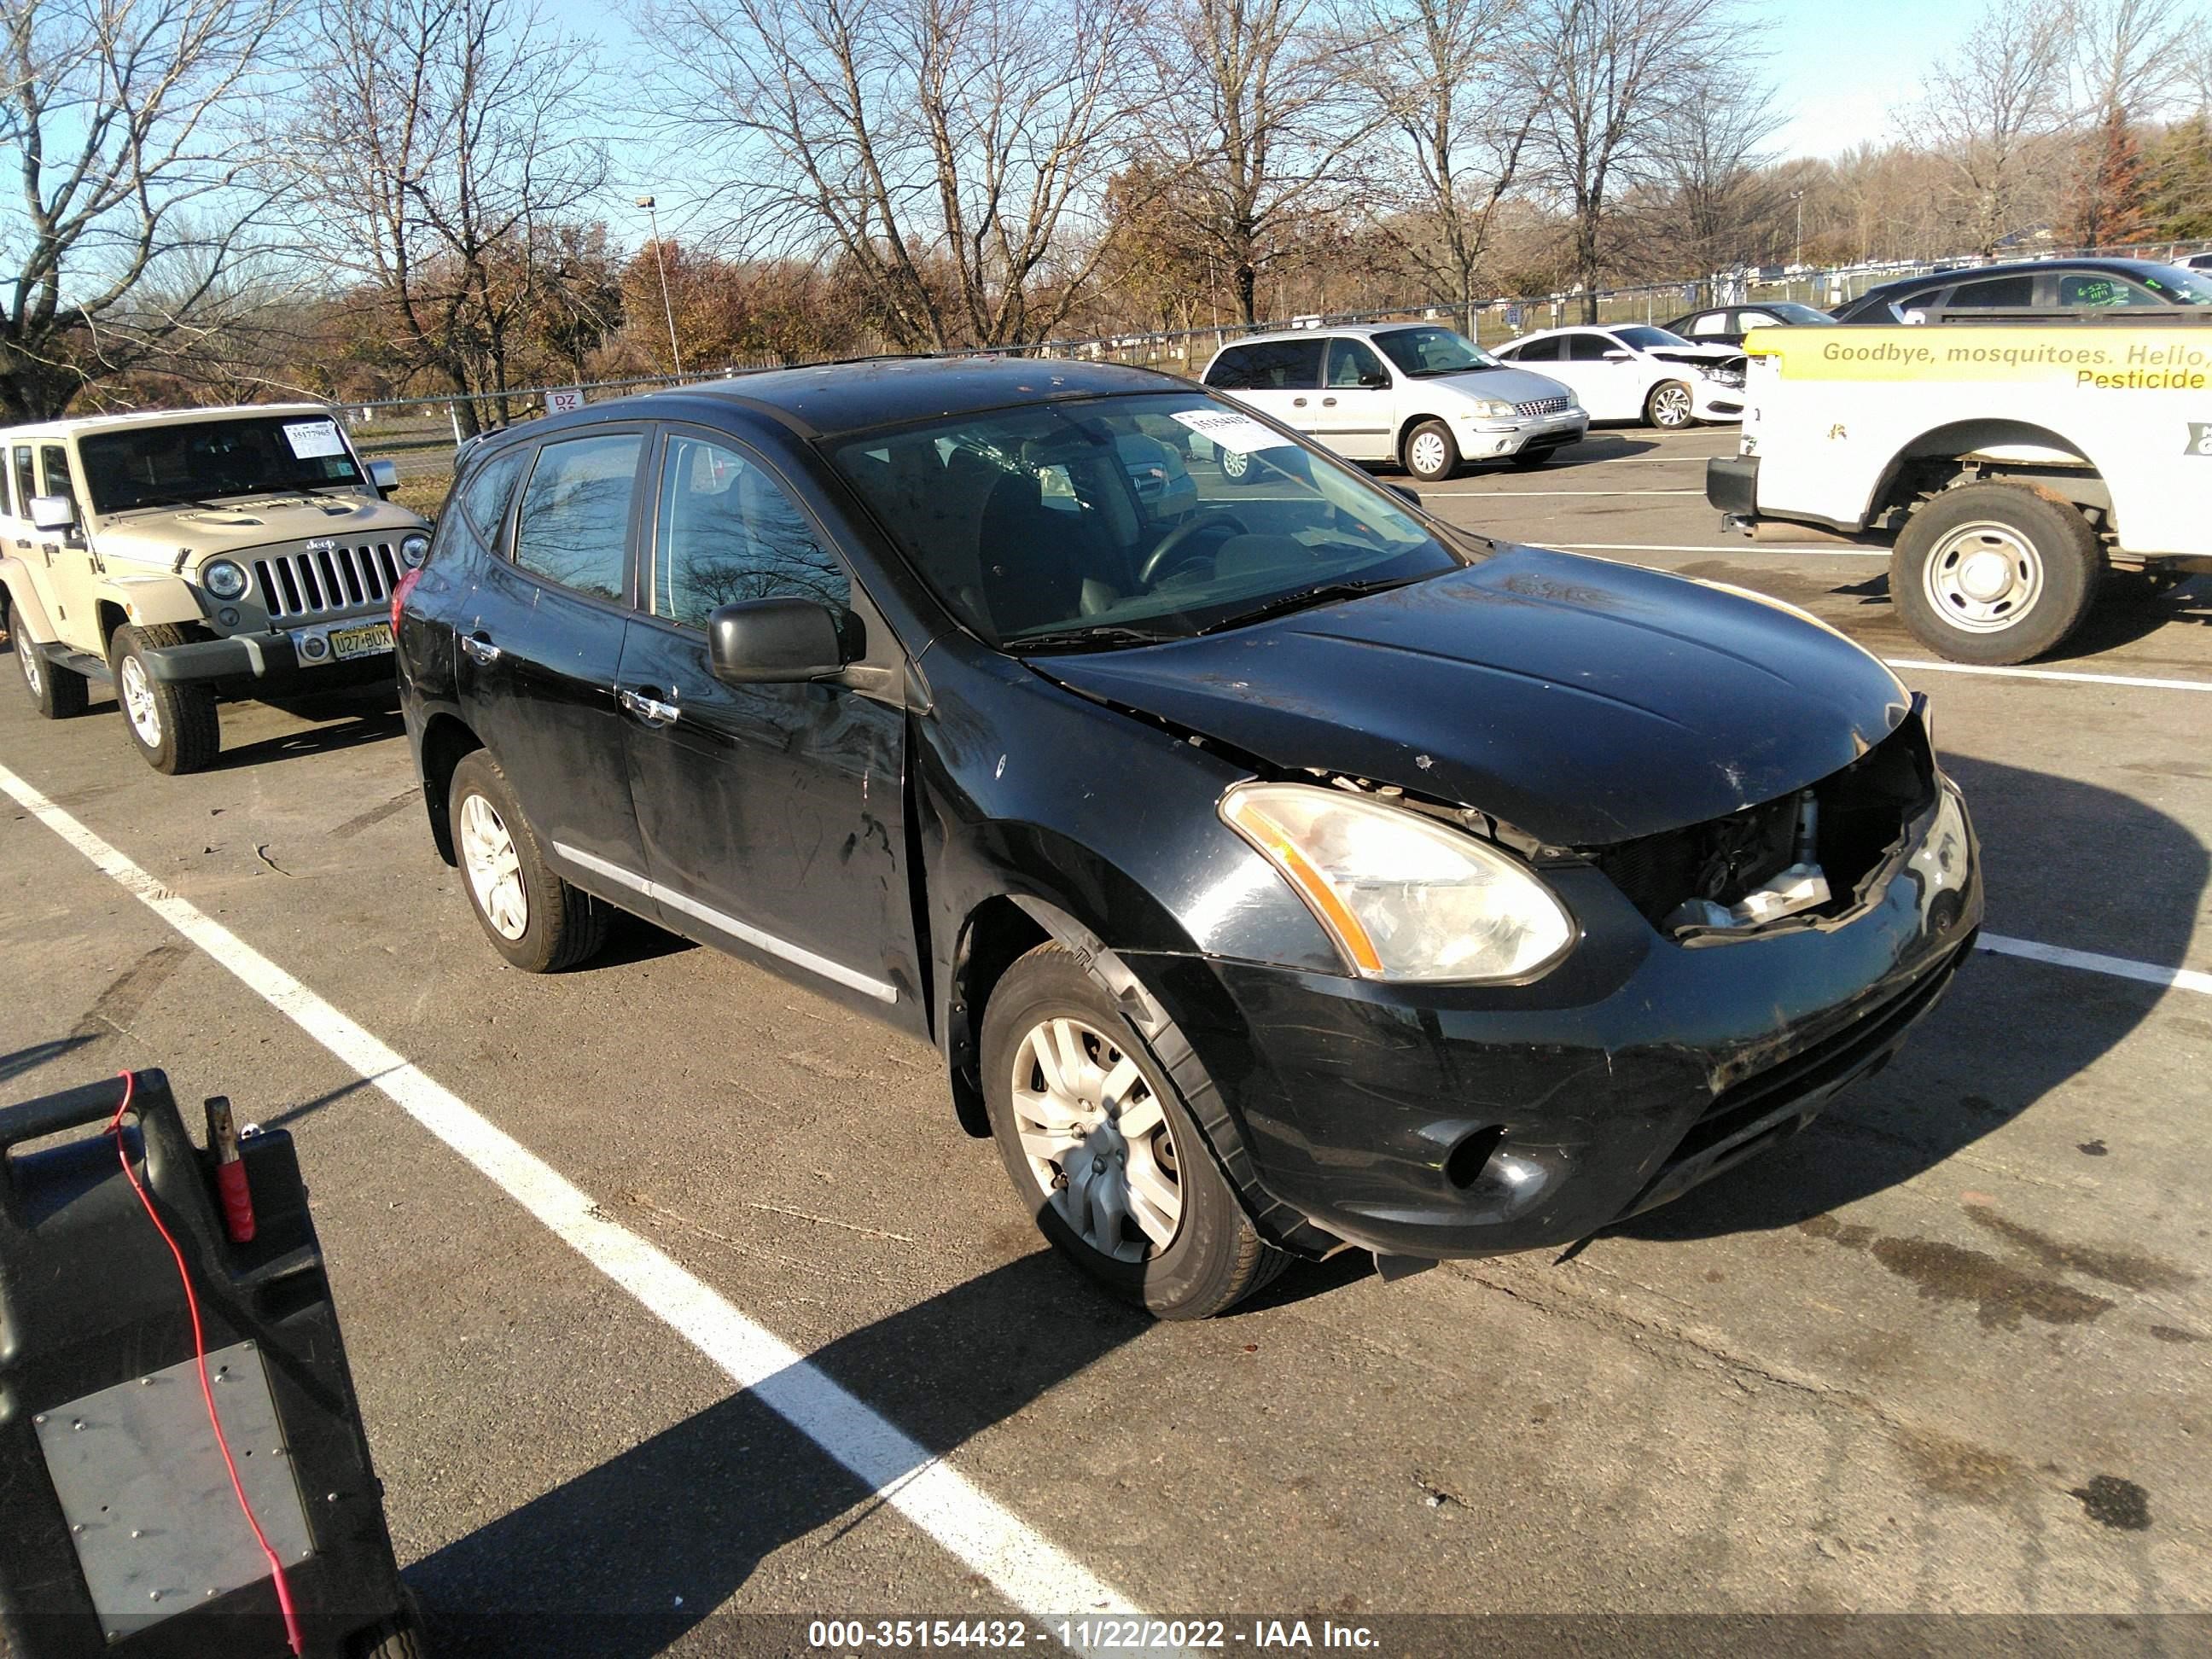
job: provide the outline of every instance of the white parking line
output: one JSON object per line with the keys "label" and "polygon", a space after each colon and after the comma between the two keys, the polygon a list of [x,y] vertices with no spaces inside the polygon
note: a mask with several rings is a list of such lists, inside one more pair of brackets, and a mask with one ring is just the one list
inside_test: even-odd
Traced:
{"label": "white parking line", "polygon": [[609,1218],[592,1198],[378,1038],[146,872],[3,766],[0,789],[323,1047],[370,1082],[588,1261],[954,1556],[986,1577],[1012,1603],[1038,1618],[1107,1610],[1134,1612],[1131,1601],[1045,1538],[651,1243]]}
{"label": "white parking line", "polygon": [[1887,560],[1887,550],[1843,548],[1823,544],[1759,544],[1746,543],[1729,544],[1571,544],[1547,543],[1564,550],[1690,553],[1738,555],[1768,553],[1850,557],[1872,557]]}
{"label": "white parking line", "polygon": [[2076,672],[1976,665],[1919,659],[1886,659],[1890,667],[1918,671],[2194,691],[2212,691],[2212,681],[2099,674]]}
{"label": "white parking line", "polygon": [[1981,950],[2212,996],[2212,973],[2182,968],[2171,968],[2095,952],[2081,951],[1984,933],[1976,942]]}

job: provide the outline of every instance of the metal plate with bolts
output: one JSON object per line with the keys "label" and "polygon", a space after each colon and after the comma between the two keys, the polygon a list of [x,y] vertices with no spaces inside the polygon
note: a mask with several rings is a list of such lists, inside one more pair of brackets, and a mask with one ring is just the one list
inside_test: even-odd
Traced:
{"label": "metal plate with bolts", "polygon": [[[92,1598],[110,1642],[269,1576],[269,1565],[240,1512],[210,1424],[195,1365],[190,1360],[88,1395],[36,1416],[35,1430]],[[207,1355],[208,1376],[240,1480],[270,1546],[289,1564],[313,1553],[306,1511],[281,1430],[262,1357],[249,1341]]]}

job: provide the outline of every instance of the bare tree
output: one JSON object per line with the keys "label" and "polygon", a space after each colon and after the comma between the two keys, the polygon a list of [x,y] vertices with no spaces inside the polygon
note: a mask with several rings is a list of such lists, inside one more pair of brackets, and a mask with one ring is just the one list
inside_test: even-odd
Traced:
{"label": "bare tree", "polygon": [[85,385],[125,372],[215,322],[218,281],[249,234],[254,204],[225,194],[248,160],[234,106],[249,69],[283,19],[286,0],[0,0],[0,157],[19,184],[21,213],[0,216],[0,269],[9,277],[0,297],[0,416],[21,420],[56,415]]}
{"label": "bare tree", "polygon": [[1991,0],[1954,52],[1931,68],[1908,124],[1921,146],[1942,158],[1953,175],[1953,195],[1962,208],[1975,247],[1986,257],[2021,225],[2020,210],[2028,175],[2067,124],[2069,113],[2067,79],[2073,34],[2067,0]]}
{"label": "bare tree", "polygon": [[1684,101],[1711,96],[1711,76],[1729,72],[1726,0],[1537,0],[1533,35],[1547,48],[1553,112],[1542,130],[1571,219],[1572,268],[1581,283],[1585,321],[1597,320],[1597,291],[1606,260],[1611,212],[1620,189],[1643,173],[1656,135],[1672,112]]}
{"label": "bare tree", "polygon": [[1163,95],[1152,149],[1163,172],[1184,182],[1168,201],[1182,235],[1224,272],[1243,321],[1257,321],[1260,275],[1293,251],[1301,237],[1345,211],[1351,198],[1354,162],[1384,117],[1352,95],[1353,70],[1368,46],[1364,30],[1333,28],[1316,0],[1172,0],[1164,27],[1152,40]]}
{"label": "bare tree", "polygon": [[657,83],[657,113],[690,142],[715,144],[732,179],[723,198],[755,252],[827,255],[868,290],[888,331],[902,343],[941,349],[960,343],[998,344],[1040,338],[1056,325],[1103,251],[1096,239],[1079,248],[1080,221],[1097,209],[1137,112],[1127,67],[1137,16],[1128,0],[678,0],[656,27],[697,44],[678,73]]}
{"label": "bare tree", "polygon": [[1360,80],[1398,141],[1395,150],[1408,173],[1401,198],[1415,217],[1418,233],[1398,238],[1437,297],[1452,301],[1471,334],[1480,292],[1479,276],[1497,210],[1522,178],[1539,118],[1548,112],[1545,59],[1528,34],[1528,0],[1372,0],[1364,15],[1370,46],[1358,61]]}
{"label": "bare tree", "polygon": [[[461,393],[504,398],[508,362],[556,264],[538,257],[556,222],[586,203],[605,184],[605,149],[578,130],[592,73],[586,46],[550,29],[535,9],[505,0],[321,0],[307,28],[301,112],[283,134],[282,169],[301,238],[364,279],[390,313],[407,353]],[[477,422],[472,400],[463,404],[465,425]]]}
{"label": "bare tree", "polygon": [[2070,16],[2076,104],[2094,120],[2103,120],[2116,108],[2132,122],[2162,112],[2177,95],[2185,94],[2191,67],[2191,35],[2200,16],[2182,0],[2073,0]]}
{"label": "bare tree", "polygon": [[1812,184],[1812,170],[1778,171],[1761,149],[1784,124],[1785,114],[1774,105],[1771,88],[1738,58],[1737,73],[1723,82],[1707,82],[1698,96],[1674,102],[1655,130],[1649,144],[1650,169],[1666,205],[1658,235],[1648,239],[1661,264],[1698,277],[1771,257],[1776,228]]}

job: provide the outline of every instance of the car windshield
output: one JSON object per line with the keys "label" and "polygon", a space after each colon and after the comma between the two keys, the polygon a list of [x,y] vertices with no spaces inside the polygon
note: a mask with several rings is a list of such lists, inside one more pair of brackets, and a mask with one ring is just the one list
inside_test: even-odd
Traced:
{"label": "car windshield", "polygon": [[2212,303],[2212,278],[2201,272],[2177,266],[2160,266],[2136,273],[2144,285],[2174,304],[2192,305]]}
{"label": "car windshield", "polygon": [[981,637],[1012,651],[1110,648],[1230,627],[1255,615],[1420,579],[1464,566],[1474,556],[1446,546],[1381,487],[1311,453],[1232,405],[1199,393],[1175,392],[994,410],[852,440],[833,449],[830,458],[939,599]]}
{"label": "car windshield", "polygon": [[223,495],[362,483],[361,473],[333,418],[308,413],[141,426],[86,434],[78,445],[94,513],[112,514],[144,506],[194,501]]}
{"label": "car windshield", "polygon": [[1834,317],[1808,306],[1795,302],[1762,304],[1757,309],[1790,325],[1833,325],[1838,321]]}
{"label": "car windshield", "polygon": [[1664,329],[1644,325],[1620,327],[1610,331],[1613,337],[1630,347],[1645,350],[1688,346],[1691,342]]}
{"label": "car windshield", "polygon": [[1376,333],[1371,341],[1408,377],[1426,377],[1501,367],[1499,361],[1457,331],[1437,327],[1408,327]]}

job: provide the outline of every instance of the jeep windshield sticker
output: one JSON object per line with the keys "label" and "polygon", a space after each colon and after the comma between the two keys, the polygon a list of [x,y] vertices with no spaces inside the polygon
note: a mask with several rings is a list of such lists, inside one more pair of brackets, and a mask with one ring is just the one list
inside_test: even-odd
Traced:
{"label": "jeep windshield sticker", "polygon": [[1271,429],[1249,416],[1228,410],[1170,411],[1173,419],[1220,447],[1244,455],[1268,448],[1291,447],[1294,441]]}
{"label": "jeep windshield sticker", "polygon": [[305,459],[343,455],[344,445],[333,420],[325,420],[285,423],[282,429],[295,459]]}

